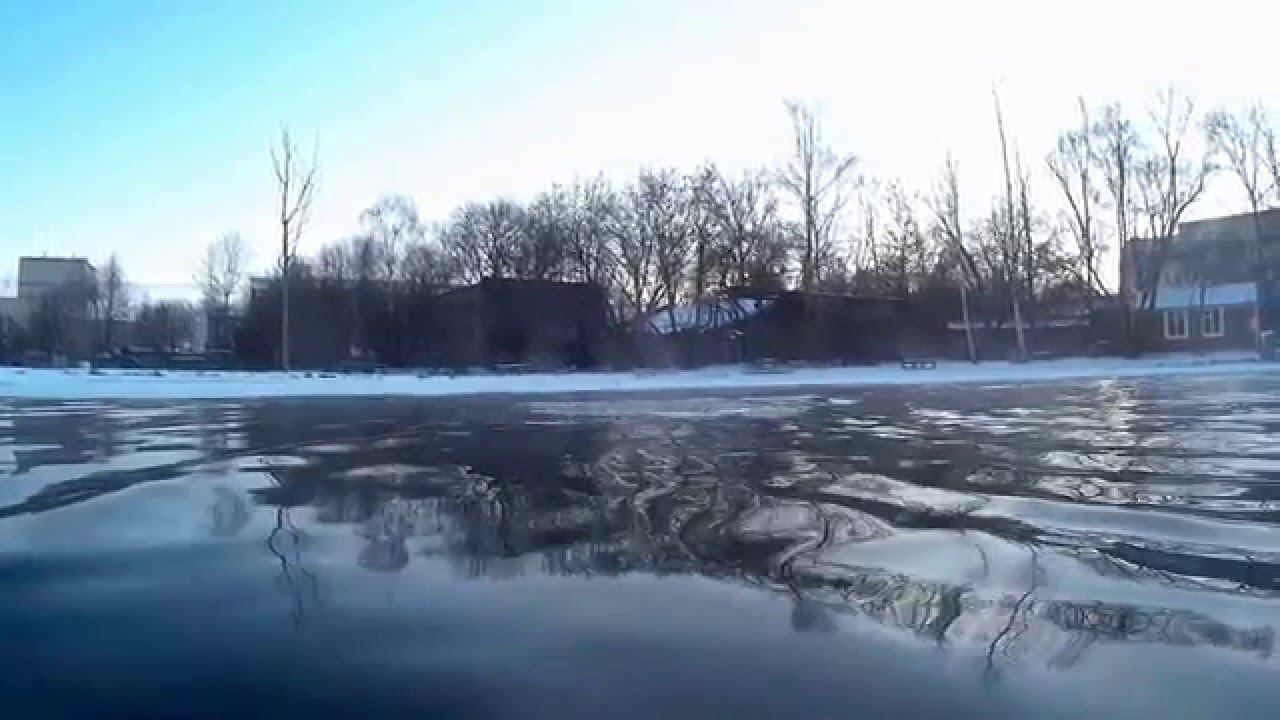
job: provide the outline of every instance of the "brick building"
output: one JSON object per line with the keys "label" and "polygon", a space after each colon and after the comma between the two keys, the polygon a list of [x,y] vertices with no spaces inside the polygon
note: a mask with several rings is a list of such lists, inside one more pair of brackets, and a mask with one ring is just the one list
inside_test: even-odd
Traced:
{"label": "brick building", "polygon": [[1122,250],[1120,260],[1120,294],[1135,311],[1138,334],[1146,348],[1161,351],[1199,351],[1258,348],[1259,333],[1267,324],[1268,308],[1273,302],[1268,258],[1273,247],[1280,247],[1280,209],[1266,212],[1205,219],[1181,223],[1173,237],[1162,243],[1146,238],[1133,239]]}

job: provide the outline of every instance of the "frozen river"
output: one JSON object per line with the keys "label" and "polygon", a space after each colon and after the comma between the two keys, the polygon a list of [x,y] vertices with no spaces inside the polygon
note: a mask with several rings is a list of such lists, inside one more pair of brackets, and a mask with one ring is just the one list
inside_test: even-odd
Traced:
{"label": "frozen river", "polygon": [[1275,628],[1280,621],[1280,375],[1185,376],[995,385],[557,395],[510,397],[152,401],[0,400],[0,688],[5,717],[582,716],[627,717],[1274,717],[1279,704]]}

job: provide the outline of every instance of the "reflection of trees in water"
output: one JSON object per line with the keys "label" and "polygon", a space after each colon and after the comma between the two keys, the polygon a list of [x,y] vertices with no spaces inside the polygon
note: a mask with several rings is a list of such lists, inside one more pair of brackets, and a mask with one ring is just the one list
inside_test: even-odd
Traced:
{"label": "reflection of trees in water", "polygon": [[[89,501],[136,485],[180,478],[194,471],[227,471],[235,453],[230,447],[230,431],[236,412],[224,406],[181,405],[159,408],[109,404],[95,405],[71,403],[29,408],[15,415],[9,439],[16,448],[14,474],[22,474],[43,466],[99,464],[85,472],[44,486],[20,502],[0,507],[0,517],[43,512]],[[159,449],[152,464],[137,466],[136,459]],[[123,468],[116,468],[111,460],[131,455]]]}
{"label": "reflection of trees in water", "polygon": [[1027,546],[1030,558],[1027,570],[1027,588],[1017,599],[1008,615],[1008,619],[1004,626],[989,643],[986,655],[986,668],[989,678],[995,679],[997,667],[995,657],[998,650],[1008,657],[1008,648],[1011,643],[1027,636],[1033,627],[1023,610],[1032,599],[1037,588],[1043,580],[1041,569],[1038,562],[1038,550],[1033,546]]}
{"label": "reflection of trees in water", "polygon": [[15,447],[16,472],[21,473],[48,465],[70,465],[108,461],[133,453],[160,450],[193,450],[214,461],[229,454],[238,410],[231,406],[206,403],[168,404],[160,407],[127,403],[64,403],[18,406],[11,416],[13,425],[5,434]]}
{"label": "reflection of trees in water", "polygon": [[1196,574],[1178,572],[1160,566],[1182,561],[1178,553],[1147,549],[1116,543],[1104,552],[1092,547],[1065,547],[1059,549],[1100,576],[1191,591],[1220,592],[1263,598],[1273,598],[1280,578],[1273,575],[1276,565],[1274,558],[1265,561],[1249,555],[1237,560],[1225,558],[1197,558],[1201,571],[1214,571]]}
{"label": "reflection of trees in water", "polygon": [[199,465],[198,461],[192,460],[160,464],[125,470],[100,470],[91,472],[63,481],[48,484],[18,503],[0,507],[0,518],[26,514],[35,514],[85,502],[103,496],[118,492],[139,484],[177,479],[196,469]]}
{"label": "reflection of trees in water", "polygon": [[233,406],[204,404],[197,404],[194,409],[194,420],[197,445],[201,455],[206,461],[209,470],[213,472],[225,472],[229,470],[235,447],[240,410]]}
{"label": "reflection of trees in water", "polygon": [[398,496],[391,496],[378,509],[359,526],[357,533],[368,541],[368,545],[361,550],[358,557],[358,564],[367,569],[379,571],[399,571],[409,564],[409,552],[406,542],[409,536],[417,531],[423,504],[415,504]]}
{"label": "reflection of trees in water", "polygon": [[210,509],[212,521],[212,531],[215,536],[222,537],[232,537],[239,533],[248,523],[251,517],[251,513],[247,498],[239,492],[224,486],[215,486],[213,490],[215,497],[214,502]]}
{"label": "reflection of trees in water", "polygon": [[[1273,643],[1271,628],[1238,629],[1189,610],[1042,598],[1040,574],[1063,559],[1108,581],[1152,588],[1273,597],[1278,588],[1273,559],[1194,557],[1154,543],[1139,548],[1105,543],[1082,528],[1078,536],[1050,538],[1030,520],[974,511],[966,496],[1053,495],[1036,468],[1018,465],[1019,453],[999,455],[990,436],[971,443],[935,444],[938,428],[873,434],[829,407],[813,411],[831,416],[812,422],[727,416],[705,421],[632,415],[624,419],[589,418],[562,425],[520,426],[521,417],[432,416],[427,420],[397,405],[377,406],[378,422],[362,422],[347,405],[321,403],[291,410],[265,405],[171,417],[164,432],[191,433],[192,423],[224,426],[199,436],[199,458],[140,468],[94,472],[47,486],[23,503],[0,509],[0,516],[65,507],[141,483],[177,478],[244,455],[277,452],[306,457],[294,467],[270,467],[274,484],[253,494],[276,515],[265,546],[280,566],[276,582],[289,599],[298,622],[319,601],[318,579],[303,566],[307,538],[292,517],[298,507],[315,507],[316,522],[351,524],[364,542],[352,560],[370,571],[399,572],[425,552],[447,560],[465,577],[506,577],[531,571],[570,575],[693,573],[766,589],[790,597],[792,626],[801,631],[832,631],[842,615],[868,618],[944,647],[967,645],[987,654],[993,666],[1037,658],[1057,667],[1072,665],[1097,642],[1151,642],[1173,646],[1208,645],[1268,655]],[[1019,590],[1007,592],[987,575],[1022,560],[988,558],[982,544],[975,543],[983,570],[958,583],[895,571],[892,563],[857,565],[857,547],[919,529],[954,532],[958,544],[970,533],[1036,549],[1040,569],[1018,566]],[[243,528],[251,512],[235,494],[214,489],[213,531],[229,537]],[[43,428],[26,425],[29,438],[65,436],[64,448],[89,454],[101,432],[42,419]],[[324,443],[350,448],[342,453],[306,450]],[[853,562],[831,562],[830,555],[852,549]],[[241,430],[251,451],[238,449]]]}
{"label": "reflection of trees in water", "polygon": [[[1110,579],[1146,584],[1179,583],[1175,573],[1150,571],[1124,574],[1132,564],[1097,550],[1082,555],[1077,548],[1041,546],[1037,530],[1013,519],[972,516],[963,508],[948,517],[902,504],[910,499],[839,494],[842,459],[799,448],[769,423],[718,424],[712,427],[632,420],[607,426],[610,444],[595,455],[581,455],[547,441],[530,461],[537,471],[481,473],[484,442],[452,458],[470,465],[421,465],[418,474],[384,479],[361,474],[358,482],[341,479],[343,470],[299,467],[317,490],[312,501],[321,520],[354,523],[368,542],[356,560],[369,569],[403,570],[424,545],[446,558],[466,577],[508,577],[536,567],[549,574],[609,576],[635,572],[660,574],[693,573],[762,588],[792,597],[791,623],[797,631],[831,632],[841,615],[862,617],[916,635],[942,647],[967,646],[985,655],[993,678],[1003,665],[1036,659],[1056,668],[1074,665],[1096,643],[1130,642],[1212,646],[1267,656],[1274,642],[1271,627],[1236,628],[1190,610],[1039,597],[1049,569],[1039,559],[1045,552],[1077,562]],[[826,561],[826,554],[898,534],[910,526],[964,530],[1015,540],[1026,555],[1019,573],[1025,587],[1013,593],[991,589],[992,560],[979,542],[972,585],[931,580],[885,567],[846,565]],[[1228,585],[1210,586],[1185,580],[1179,587],[1231,593]],[[401,448],[410,457],[431,458],[429,448]]]}
{"label": "reflection of trees in water", "polygon": [[[278,560],[280,568],[276,580],[277,587],[289,597],[291,604],[291,616],[296,627],[302,624],[309,609],[319,604],[319,582],[315,575],[303,566],[301,552],[306,540],[305,534],[293,522],[290,507],[280,504],[275,507],[275,522],[266,540],[266,548]],[[269,467],[267,472],[277,484],[283,484],[278,471]]]}
{"label": "reflection of trees in water", "polygon": [[1086,649],[1099,642],[1136,642],[1180,646],[1205,645],[1270,657],[1274,644],[1274,630],[1269,626],[1237,629],[1194,611],[1099,602],[1080,602],[1036,597],[1041,572],[1034,559],[1028,559],[1028,585],[1022,593],[986,593],[972,587],[923,580],[880,568],[845,568],[840,576],[827,574],[802,585],[805,595],[833,610],[857,613],[890,627],[906,630],[936,643],[968,645],[985,651],[989,671],[994,675],[999,665],[1038,658],[1055,669],[1078,663]]}
{"label": "reflection of trees in water", "polygon": [[72,404],[36,405],[19,404],[9,416],[13,426],[6,431],[7,440],[12,443],[15,463],[13,474],[23,474],[43,466],[86,463],[96,459],[113,457],[120,450],[118,437],[120,421],[102,408]]}

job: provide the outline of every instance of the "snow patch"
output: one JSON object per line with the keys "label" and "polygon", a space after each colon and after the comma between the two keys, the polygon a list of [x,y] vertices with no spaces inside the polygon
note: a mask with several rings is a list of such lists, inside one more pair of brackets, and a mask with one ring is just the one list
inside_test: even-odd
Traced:
{"label": "snow patch", "polygon": [[[104,371],[93,374],[41,369],[0,369],[0,397],[45,399],[199,399],[346,396],[448,396],[482,394],[557,394],[581,392],[638,392],[649,391],[871,386],[1021,383],[1060,380],[1208,374],[1268,374],[1280,371],[1280,364],[1258,362],[1256,354],[1235,353],[1210,356],[1155,356],[1138,359],[1081,358],[1018,363],[993,362],[989,363],[940,362],[934,370],[908,370],[895,365],[797,368],[762,374],[741,366],[724,366],[686,371],[656,372],[598,372],[422,377],[409,373],[374,376],[347,375],[327,377],[271,372],[239,372],[205,373],[173,371],[157,376]],[[39,412],[37,408],[27,408],[23,414]]]}

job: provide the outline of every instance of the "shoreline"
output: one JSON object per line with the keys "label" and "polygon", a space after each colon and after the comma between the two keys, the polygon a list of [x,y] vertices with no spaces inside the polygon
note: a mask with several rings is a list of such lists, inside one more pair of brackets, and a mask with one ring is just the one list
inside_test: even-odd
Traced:
{"label": "shoreline", "polygon": [[476,395],[540,395],[583,392],[622,393],[657,391],[739,389],[743,390],[818,387],[931,386],[951,384],[1044,382],[1048,381],[1188,375],[1280,373],[1280,363],[1260,362],[1255,355],[1226,355],[1153,356],[1135,359],[1087,358],[1033,361],[1026,363],[988,362],[975,365],[960,361],[940,361],[935,369],[904,369],[897,365],[786,368],[764,371],[747,366],[718,366],[694,370],[623,372],[589,372],[419,376],[408,372],[381,375],[333,375],[301,372],[193,371],[148,371],[108,370],[91,374],[84,370],[0,368],[0,398],[81,400],[104,399],[212,399],[314,397],[438,397]]}

